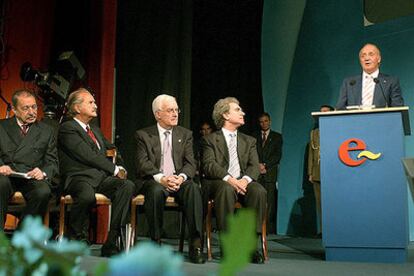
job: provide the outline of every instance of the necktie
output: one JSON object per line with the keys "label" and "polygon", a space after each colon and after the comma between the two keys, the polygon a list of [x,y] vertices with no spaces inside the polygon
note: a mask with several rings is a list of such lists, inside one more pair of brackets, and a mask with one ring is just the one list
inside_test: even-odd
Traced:
{"label": "necktie", "polygon": [[368,76],[367,76],[365,80],[365,81],[362,94],[362,105],[364,106],[368,106],[372,105],[373,101],[373,96],[374,92],[375,84],[372,77]]}
{"label": "necktie", "polygon": [[30,127],[26,124],[25,124],[21,126],[21,132],[23,136],[26,136],[29,128]]}
{"label": "necktie", "polygon": [[165,131],[164,134],[165,136],[163,144],[163,149],[162,168],[163,173],[165,176],[169,176],[173,175],[175,170],[172,155],[172,148],[169,139],[170,131]]}
{"label": "necktie", "polygon": [[229,155],[230,159],[228,172],[231,176],[235,178],[239,178],[240,174],[240,167],[238,158],[237,151],[236,134],[232,133],[228,135],[230,135],[229,148]]}
{"label": "necktie", "polygon": [[267,137],[266,132],[263,132],[262,137],[262,147],[264,147],[266,142]]}
{"label": "necktie", "polygon": [[87,133],[88,135],[98,147],[99,149],[99,146],[97,145],[99,145],[97,140],[94,134],[90,128],[89,126],[86,126]]}

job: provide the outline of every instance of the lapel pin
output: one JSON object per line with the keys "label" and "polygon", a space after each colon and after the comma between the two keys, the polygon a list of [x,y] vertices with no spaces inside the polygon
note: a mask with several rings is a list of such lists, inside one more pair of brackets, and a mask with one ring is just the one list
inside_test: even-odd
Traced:
{"label": "lapel pin", "polygon": [[182,140],[180,139],[178,139],[178,141],[180,144]]}

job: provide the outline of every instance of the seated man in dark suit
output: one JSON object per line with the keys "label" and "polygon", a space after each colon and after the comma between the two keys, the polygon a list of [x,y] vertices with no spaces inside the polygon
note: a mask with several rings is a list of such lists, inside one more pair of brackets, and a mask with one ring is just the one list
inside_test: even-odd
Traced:
{"label": "seated man in dark suit", "polygon": [[[217,221],[217,226],[219,230],[226,230],[226,216],[234,212],[236,201],[240,201],[244,205],[255,210],[257,215],[256,226],[256,231],[259,235],[262,230],[261,226],[265,216],[267,195],[265,188],[256,181],[259,176],[259,162],[256,147],[256,140],[252,137],[239,132],[238,128],[244,124],[244,113],[240,107],[237,98],[228,97],[220,100],[215,104],[213,112],[213,118],[216,125],[219,130],[202,138],[202,168],[205,178],[203,183],[208,191],[209,197],[214,199]],[[260,250],[257,250],[253,256],[252,261],[255,263],[263,263],[263,257]]]}
{"label": "seated man in dark suit", "polygon": [[143,190],[145,197],[144,207],[149,226],[151,240],[160,243],[163,220],[163,213],[166,196],[174,196],[183,209],[189,229],[189,258],[194,263],[203,263],[204,259],[201,252],[202,218],[203,211],[201,193],[198,185],[191,180],[195,175],[196,167],[193,152],[193,140],[191,131],[177,125],[180,111],[174,97],[164,94],[156,97],[151,105],[157,124],[137,131],[135,136],[136,140],[136,155],[137,177],[143,181]]}
{"label": "seated man in dark suit", "polygon": [[[50,188],[51,180],[58,171],[58,165],[56,145],[56,140],[52,128],[41,122],[37,122],[37,106],[35,97],[30,91],[24,90],[17,90],[12,97],[12,106],[15,116],[11,118],[0,121],[0,230],[3,230],[9,200],[15,191],[20,191],[23,195],[27,204],[23,211],[21,218],[23,218],[27,215],[45,215],[51,192]],[[13,174],[17,172],[27,174],[27,178],[20,178]]]}
{"label": "seated man in dark suit", "polygon": [[339,98],[335,108],[340,109],[344,109],[348,106],[363,106],[388,107],[403,106],[404,103],[398,78],[380,73],[379,68],[381,61],[381,54],[379,48],[373,44],[367,44],[359,51],[359,60],[363,72],[359,75],[347,78],[343,82],[341,89]]}
{"label": "seated man in dark suit", "polygon": [[129,217],[130,202],[135,189],[134,183],[126,179],[126,172],[124,168],[114,164],[106,158],[106,150],[115,147],[106,140],[99,128],[89,124],[91,120],[97,116],[97,108],[94,97],[85,89],[81,88],[70,95],[67,102],[68,114],[71,119],[63,123],[60,127],[58,137],[58,145],[61,164],[61,171],[64,194],[70,194],[74,201],[71,210],[68,227],[69,237],[78,240],[87,240],[88,226],[88,221],[90,210],[95,204],[95,193],[101,193],[111,199],[112,203],[111,221],[110,230],[106,243],[102,246],[102,256],[110,256],[119,252],[115,242],[120,234],[121,227],[127,224]]}

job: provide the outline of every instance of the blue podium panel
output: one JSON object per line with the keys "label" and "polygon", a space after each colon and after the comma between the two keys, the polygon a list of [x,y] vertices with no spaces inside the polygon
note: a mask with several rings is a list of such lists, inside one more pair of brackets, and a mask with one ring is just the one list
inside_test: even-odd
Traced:
{"label": "blue podium panel", "polygon": [[408,223],[408,200],[407,187],[401,160],[404,156],[404,135],[401,114],[397,112],[380,113],[356,114],[320,117],[321,173],[322,214],[323,242],[326,249],[326,260],[381,262],[406,262],[409,238]]}

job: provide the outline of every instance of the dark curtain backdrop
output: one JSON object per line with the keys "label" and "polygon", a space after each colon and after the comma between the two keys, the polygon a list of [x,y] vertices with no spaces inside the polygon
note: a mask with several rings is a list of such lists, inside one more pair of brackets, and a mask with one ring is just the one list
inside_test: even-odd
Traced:
{"label": "dark curtain backdrop", "polygon": [[138,129],[154,124],[151,103],[155,96],[163,92],[176,96],[182,111],[179,124],[194,130],[197,137],[198,124],[205,119],[211,118],[212,107],[218,99],[228,96],[236,96],[247,114],[244,131],[249,133],[255,128],[258,114],[263,111],[260,70],[261,24],[263,0],[251,0],[238,1],[220,0],[178,0],[164,1],[160,0],[148,1],[125,0],[118,3],[117,60],[116,125],[119,145],[130,172],[134,172],[134,132]]}
{"label": "dark curtain backdrop", "polygon": [[135,130],[151,125],[155,123],[151,108],[152,101],[158,94],[165,93],[176,97],[182,112],[180,116],[180,124],[189,128],[191,95],[190,91],[191,85],[191,52],[192,0],[148,1],[133,1],[128,0],[119,2],[118,10],[117,51],[116,66],[117,70],[116,115],[118,142],[126,163],[127,168],[130,172],[134,172],[134,155],[135,151],[134,138]]}
{"label": "dark curtain backdrop", "polygon": [[114,81],[115,73],[114,69],[115,59],[117,0],[111,0],[101,1],[99,0],[74,0],[70,1],[56,1],[56,7],[55,12],[56,16],[52,44],[51,58],[52,64],[62,52],[73,50],[86,71],[86,76],[85,85],[89,87],[94,93],[99,109],[100,122],[101,128],[105,136],[111,141],[112,135],[112,122]]}
{"label": "dark curtain backdrop", "polygon": [[192,128],[196,130],[201,122],[211,118],[213,107],[217,100],[229,96],[237,97],[246,114],[245,120],[246,124],[241,130],[249,134],[257,127],[257,115],[263,111],[261,80],[261,27],[263,7],[263,0],[255,0],[234,1],[226,0],[201,0],[195,1],[194,14],[193,39],[192,94]]}

